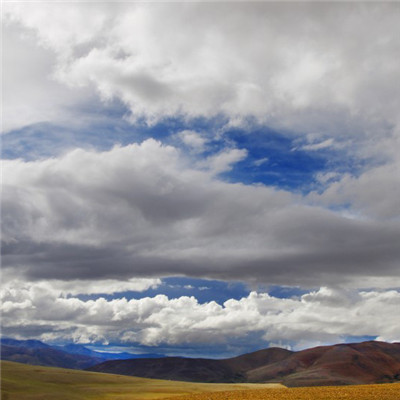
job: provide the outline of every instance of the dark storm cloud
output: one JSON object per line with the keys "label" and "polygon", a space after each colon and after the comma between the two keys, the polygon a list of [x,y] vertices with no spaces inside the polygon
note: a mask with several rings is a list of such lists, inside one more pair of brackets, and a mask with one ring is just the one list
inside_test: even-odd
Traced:
{"label": "dark storm cloud", "polygon": [[227,183],[217,180],[212,173],[189,168],[174,148],[149,140],[142,144],[115,148],[107,152],[74,151],[61,158],[36,162],[6,161],[5,168],[9,172],[3,196],[4,230],[4,269],[21,271],[31,279],[125,279],[137,276],[149,277],[179,275],[257,281],[273,284],[288,284],[310,286],[341,283],[369,285],[374,277],[398,277],[399,250],[397,244],[400,229],[397,220],[361,219],[306,204],[306,199],[281,191],[265,187]]}

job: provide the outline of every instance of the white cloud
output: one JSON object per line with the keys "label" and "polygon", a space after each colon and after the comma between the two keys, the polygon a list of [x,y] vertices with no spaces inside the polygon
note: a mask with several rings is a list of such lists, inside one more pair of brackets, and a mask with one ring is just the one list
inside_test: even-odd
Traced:
{"label": "white cloud", "polygon": [[[110,279],[89,281],[74,280],[70,281],[54,280],[50,281],[51,286],[54,291],[66,295],[91,294],[111,294],[129,291],[141,292],[151,288],[155,288],[161,284],[161,279],[139,279],[132,278],[125,281],[115,280]],[[49,283],[49,282],[44,281],[43,283],[46,287]]]}
{"label": "white cloud", "polygon": [[331,138],[330,138],[321,142],[304,145],[300,148],[303,150],[314,151],[316,150],[325,149],[333,146],[334,142],[335,141]]}
{"label": "white cloud", "polygon": [[254,292],[239,300],[230,299],[222,305],[212,302],[200,304],[194,297],[182,297],[175,299],[169,299],[163,295],[138,300],[121,298],[107,301],[103,298],[85,301],[72,297],[59,297],[49,284],[28,284],[22,285],[15,282],[2,292],[3,328],[18,334],[17,326],[32,327],[43,324],[42,338],[61,338],[80,342],[111,341],[119,341],[154,346],[159,345],[229,343],[253,333],[261,334],[266,341],[273,342],[297,343],[298,347],[314,344],[317,337],[323,342],[336,342],[347,336],[378,336],[385,341],[398,341],[400,337],[399,327],[394,318],[400,305],[400,292],[392,290],[381,292],[377,291],[363,292],[339,290],[325,287],[296,299],[283,299],[272,297],[265,293]]}
{"label": "white cloud", "polygon": [[246,149],[225,149],[217,154],[210,156],[206,159],[203,160],[198,163],[199,166],[207,168],[214,176],[220,173],[229,171],[232,169],[232,165],[241,161],[245,159],[248,153]]}
{"label": "white cloud", "polygon": [[196,152],[200,152],[204,151],[205,147],[206,144],[208,140],[201,135],[200,133],[190,130],[185,130],[178,133],[178,137],[181,139],[184,144],[192,149]]}
{"label": "white cloud", "polygon": [[270,160],[266,157],[259,159],[255,161],[254,162],[253,164],[258,167],[264,164]]}
{"label": "white cloud", "polygon": [[324,184],[328,183],[326,182],[331,182],[335,180],[338,180],[341,176],[339,173],[335,172],[329,172],[325,173],[317,173],[316,176],[316,180],[321,183]]}
{"label": "white cloud", "polygon": [[[369,4],[353,3],[288,4],[268,3],[226,4],[191,3],[184,6],[170,4],[116,3],[26,4],[10,3],[5,5],[5,53],[4,130],[46,120],[73,123],[84,120],[82,113],[77,111],[84,104],[93,104],[93,92],[97,92],[106,103],[115,98],[123,102],[130,111],[132,121],[142,117],[149,123],[154,123],[165,117],[213,117],[223,115],[228,119],[228,127],[243,123],[250,117],[273,128],[292,132],[300,136],[298,143],[304,143],[303,136],[309,141],[303,148],[310,151],[325,148],[342,146],[365,166],[362,180],[351,176],[357,183],[349,189],[345,178],[327,191],[322,199],[335,202],[347,201],[349,197],[366,212],[378,215],[395,214],[393,191],[398,183],[399,109],[399,91],[394,82],[399,81],[399,59],[395,56],[400,38],[395,34],[400,16],[400,5],[393,3]],[[232,149],[208,160],[210,168],[216,173],[227,171],[231,165],[244,157],[244,149]],[[182,140],[195,151],[201,152],[205,144],[198,132],[182,133]],[[376,193],[385,193],[385,200],[379,205],[371,181],[380,183]],[[371,158],[384,167],[367,172]],[[304,135],[304,132],[319,132],[317,136]],[[29,63],[30,69],[22,68]]]}
{"label": "white cloud", "polygon": [[332,181],[330,179],[334,177],[330,174],[324,176],[329,178],[327,188],[319,195],[315,193],[310,193],[309,198],[314,200],[320,204],[338,205],[338,206],[351,204],[350,208],[353,212],[363,216],[378,218],[385,220],[396,220],[400,214],[400,205],[398,200],[400,197],[400,162],[398,160],[389,164],[373,167],[363,173],[358,177],[351,176],[350,174],[345,174]]}
{"label": "white cloud", "polygon": [[56,81],[52,75],[55,59],[53,52],[38,45],[35,41],[35,37],[26,32],[22,33],[14,24],[9,24],[6,19],[2,31],[3,36],[2,89],[2,131],[4,132],[41,122],[51,122],[67,124],[70,126],[88,118],[80,111],[79,107],[90,102],[96,104],[93,94],[88,88],[72,89],[61,83]]}
{"label": "white cloud", "polygon": [[208,4],[199,2],[184,5],[152,3],[81,4],[6,4],[5,18],[36,33],[39,43],[56,54],[55,72],[60,82],[73,87],[92,86],[104,99],[117,98],[123,101],[131,111],[133,120],[143,117],[152,123],[165,116],[208,117],[225,114],[234,122],[251,115],[268,124],[299,131],[309,130],[328,131],[334,135],[364,136],[367,127],[398,124],[399,97],[395,82],[399,80],[398,58],[394,57],[399,41],[396,31],[400,15],[398,4],[324,3],[315,4],[263,3]]}

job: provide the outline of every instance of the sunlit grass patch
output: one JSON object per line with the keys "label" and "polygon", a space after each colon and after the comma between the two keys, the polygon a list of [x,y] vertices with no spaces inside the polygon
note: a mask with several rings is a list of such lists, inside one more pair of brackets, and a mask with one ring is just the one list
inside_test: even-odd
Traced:
{"label": "sunlit grass patch", "polygon": [[284,388],[281,390],[274,390],[264,389],[250,390],[235,392],[229,391],[223,392],[205,393],[179,397],[179,400],[400,400],[400,383],[393,383],[391,384],[367,385],[345,386],[314,387],[294,388]]}
{"label": "sunlit grass patch", "polygon": [[[27,365],[2,360],[1,386],[2,400],[89,400],[93,399],[100,400],[144,400],[157,399],[197,393],[220,391],[234,391],[265,387],[265,385],[259,384],[209,384],[159,380],[74,370]],[[273,384],[268,386],[272,388],[283,386]]]}

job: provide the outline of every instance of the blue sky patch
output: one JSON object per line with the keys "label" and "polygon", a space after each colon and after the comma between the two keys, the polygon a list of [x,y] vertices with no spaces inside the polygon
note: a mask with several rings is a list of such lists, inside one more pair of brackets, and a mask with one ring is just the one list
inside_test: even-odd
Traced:
{"label": "blue sky patch", "polygon": [[211,280],[177,277],[164,278],[161,285],[141,292],[130,291],[120,292],[113,294],[79,295],[78,297],[84,301],[90,300],[102,297],[108,300],[125,297],[127,299],[139,299],[147,297],[153,297],[160,294],[165,295],[170,299],[177,298],[184,296],[194,296],[200,304],[214,301],[221,305],[226,301],[230,299],[240,299],[248,296],[251,290],[243,283],[239,282],[227,282],[215,280]]}
{"label": "blue sky patch", "polygon": [[126,110],[122,105],[104,108],[104,115],[100,122],[84,126],[74,126],[68,127],[46,123],[40,123],[13,131],[3,136],[3,145],[2,158],[7,159],[21,158],[27,161],[57,156],[78,147],[103,151],[109,150],[117,144],[123,146],[133,143],[139,143],[149,138],[153,138],[180,148],[184,152],[189,151],[177,137],[178,133],[189,129],[198,133],[208,141],[204,151],[196,155],[198,161],[230,148],[245,149],[248,155],[245,159],[233,165],[232,170],[220,174],[220,178],[232,182],[240,182],[246,184],[262,184],[304,194],[321,186],[316,180],[317,173],[332,172],[356,174],[363,169],[362,161],[353,159],[348,155],[336,149],[326,148],[311,151],[303,150],[295,136],[275,131],[268,128],[254,126],[253,130],[236,129],[224,130],[226,122],[222,116],[209,119],[201,118],[190,120],[179,118],[165,118],[157,124],[150,126],[144,121],[131,125],[124,117]]}

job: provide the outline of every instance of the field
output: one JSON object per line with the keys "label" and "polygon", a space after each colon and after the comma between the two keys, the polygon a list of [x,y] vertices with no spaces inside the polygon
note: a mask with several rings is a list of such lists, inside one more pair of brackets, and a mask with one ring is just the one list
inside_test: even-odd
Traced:
{"label": "field", "polygon": [[1,361],[1,381],[2,400],[141,400],[156,399],[181,400],[400,400],[400,383],[376,385],[342,386],[338,387],[288,388],[278,384],[205,384],[171,381],[156,380],[57,368],[33,366],[10,362]]}
{"label": "field", "polygon": [[45,367],[28,365],[5,361],[1,361],[1,400],[119,400],[160,399],[175,396],[196,393],[221,391],[244,390],[250,388],[259,388],[267,386],[271,388],[284,387],[278,384],[267,385],[258,384],[205,384],[149,379],[90,372],[67,369]]}
{"label": "field", "polygon": [[179,397],[179,400],[400,400],[400,383],[393,384],[369,385],[345,386],[319,387],[299,388],[285,388],[278,390],[261,389],[236,392],[229,391],[225,392],[189,395]]}

